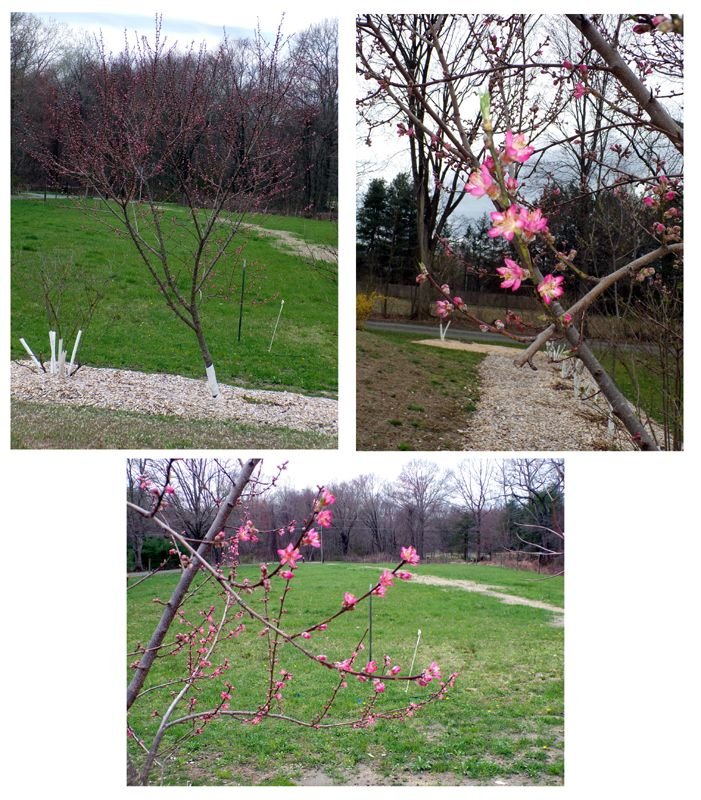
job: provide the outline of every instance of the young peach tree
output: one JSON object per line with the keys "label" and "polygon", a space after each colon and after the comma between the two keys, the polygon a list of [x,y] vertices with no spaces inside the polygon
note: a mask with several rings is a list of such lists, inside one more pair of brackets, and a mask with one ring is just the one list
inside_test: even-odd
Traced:
{"label": "young peach tree", "polygon": [[28,126],[29,148],[59,185],[99,199],[85,204],[99,219],[133,244],[146,270],[169,309],[195,335],[214,397],[219,393],[203,315],[203,303],[216,272],[232,268],[227,260],[246,213],[266,209],[290,185],[296,145],[286,128],[297,113],[292,102],[298,76],[294,64],[283,61],[285,43],[280,32],[268,43],[259,32],[251,39],[223,42],[211,53],[203,46],[182,51],[165,43],[158,19],[153,43],[145,37],[129,45],[115,58],[101,47],[99,57],[88,64],[83,84],[58,85],[50,90],[42,123]]}

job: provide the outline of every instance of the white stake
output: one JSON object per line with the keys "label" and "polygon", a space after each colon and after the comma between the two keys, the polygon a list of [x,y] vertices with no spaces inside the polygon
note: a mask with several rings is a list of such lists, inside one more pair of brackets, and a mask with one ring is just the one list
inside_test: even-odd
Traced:
{"label": "white stake", "polygon": [[50,369],[50,374],[54,375],[56,371],[56,331],[49,331],[50,347],[51,352]]}
{"label": "white stake", "polygon": [[44,371],[41,364],[28,345],[24,338],[20,338],[20,341],[23,346],[36,366],[42,371]]}
{"label": "white stake", "polygon": [[77,333],[68,370],[69,377],[72,372],[73,367],[79,344],[82,333],[82,330],[79,330]]}
{"label": "white stake", "polygon": [[274,329],[269,348],[270,353],[272,348],[273,343],[276,333],[278,325],[285,301],[284,302],[284,298],[281,302],[280,310],[278,315]]}
{"label": "white stake", "polygon": [[450,325],[450,319],[444,329],[442,325],[442,322],[439,322],[440,336],[441,341],[445,341],[445,336]]}
{"label": "white stake", "polygon": [[[409,671],[409,675],[412,675],[413,673],[414,666],[418,648],[421,636],[421,629],[418,629],[418,634],[413,656],[410,669]],[[405,693],[408,692],[409,684],[408,681],[405,687]]]}

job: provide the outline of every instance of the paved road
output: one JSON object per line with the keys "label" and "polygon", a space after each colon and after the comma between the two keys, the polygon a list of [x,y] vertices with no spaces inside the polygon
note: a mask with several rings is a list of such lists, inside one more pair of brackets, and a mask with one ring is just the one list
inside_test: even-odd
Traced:
{"label": "paved road", "polygon": [[[407,323],[394,321],[370,320],[364,324],[369,329],[383,330],[417,334],[422,335],[426,338],[439,338],[438,325],[424,325],[416,323]],[[459,329],[454,329],[450,326],[445,338],[471,342],[492,343],[504,345],[519,345],[519,343],[494,333]],[[618,350],[654,351],[656,345],[648,343],[624,342],[617,345]],[[608,342],[589,339],[587,343],[595,348],[602,349],[608,349]]]}
{"label": "paved road", "polygon": [[[426,338],[439,338],[439,332],[438,325],[424,325],[416,323],[406,323],[402,322],[369,320],[364,324],[367,329],[383,330],[417,334],[422,335]],[[503,344],[510,344],[510,339],[490,332],[474,331],[461,329],[454,329],[451,325],[446,335],[446,339],[450,339],[474,342]]]}

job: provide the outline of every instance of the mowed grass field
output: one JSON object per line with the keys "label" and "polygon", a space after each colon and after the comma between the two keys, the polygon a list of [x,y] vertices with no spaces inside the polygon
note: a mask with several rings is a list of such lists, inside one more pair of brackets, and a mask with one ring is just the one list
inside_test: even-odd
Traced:
{"label": "mowed grass field", "polygon": [[[11,358],[27,358],[18,338],[24,337],[36,352],[48,356],[48,325],[41,291],[40,270],[59,271],[64,264],[71,264],[79,280],[65,286],[61,304],[66,328],[71,328],[80,320],[80,306],[84,301],[79,285],[86,282],[101,286],[104,295],[81,342],[78,360],[83,364],[179,375],[204,379],[204,366],[193,332],[170,311],[130,240],[108,228],[113,216],[99,203],[87,209],[67,200],[14,199],[12,203],[12,313]],[[337,393],[337,284],[285,247],[276,247],[272,238],[252,229],[241,230],[218,268],[209,292],[202,297],[201,312],[218,379],[221,383],[315,394]],[[255,214],[249,221],[267,228],[294,232],[311,244],[336,245],[336,223]],[[183,225],[185,210],[173,205],[162,218],[167,237],[177,239],[173,258],[187,260],[188,235]],[[247,263],[241,338],[238,342],[240,290],[243,260]],[[282,299],[285,304],[272,349],[268,351]]]}
{"label": "mowed grass field", "polygon": [[[152,774],[153,782],[214,785],[387,784],[419,785],[508,784],[559,785],[564,778],[563,744],[563,629],[549,611],[518,605],[506,605],[495,598],[450,587],[397,581],[384,598],[375,598],[373,620],[373,657],[379,661],[385,653],[408,672],[420,628],[421,634],[415,672],[437,660],[445,676],[458,671],[457,683],[445,701],[433,703],[406,721],[380,721],[368,729],[338,728],[320,731],[269,719],[254,727],[229,719],[212,720],[200,735],[184,739],[182,749],[162,760],[163,767]],[[309,564],[297,570],[282,626],[291,632],[309,626],[340,607],[345,590],[359,595],[378,577],[383,565],[339,564]],[[258,634],[261,626],[246,619],[247,632],[223,645],[218,661],[228,655],[232,668],[221,677],[207,682],[198,695],[197,709],[207,709],[217,702],[225,680],[233,683],[231,709],[255,709],[262,699],[266,677],[266,644]],[[562,606],[563,581],[501,568],[455,564],[418,566],[416,574],[488,583],[504,591]],[[276,669],[287,669],[295,676],[284,691],[283,713],[305,720],[321,710],[336,682],[333,674],[284,645]],[[163,573],[128,591],[128,653],[138,641],[146,642],[162,609],[152,598],[167,599],[178,577]],[[336,661],[348,656],[368,625],[368,606],[364,604],[306,642],[310,651]],[[145,694],[132,709],[129,722],[147,739],[159,722],[152,714],[166,708],[172,685]],[[366,700],[370,687],[351,679],[340,693],[327,721],[348,718]],[[395,708],[420,699],[426,690],[389,682],[379,707]],[[196,623],[212,603],[219,611],[223,604],[211,584],[205,584],[192,597],[189,616]],[[176,677],[183,667],[183,655],[158,660],[146,686],[155,686]],[[165,739],[164,756],[173,740],[187,732],[181,725]],[[242,568],[240,577],[255,577],[257,567]],[[130,741],[132,756],[140,758],[134,742]],[[169,639],[184,628],[175,624]],[[263,610],[258,597],[253,607]]]}

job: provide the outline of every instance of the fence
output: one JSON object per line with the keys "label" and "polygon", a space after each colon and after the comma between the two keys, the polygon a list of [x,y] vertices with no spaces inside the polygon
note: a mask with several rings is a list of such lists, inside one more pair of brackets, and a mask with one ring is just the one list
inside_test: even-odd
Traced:
{"label": "fence", "polygon": [[[501,308],[515,310],[539,310],[539,303],[533,296],[501,293],[477,292],[458,292],[468,306],[475,306]],[[417,285],[397,284],[384,284],[373,287],[363,287],[359,285],[355,288],[359,292],[373,290],[385,296],[412,301],[416,298]]]}

